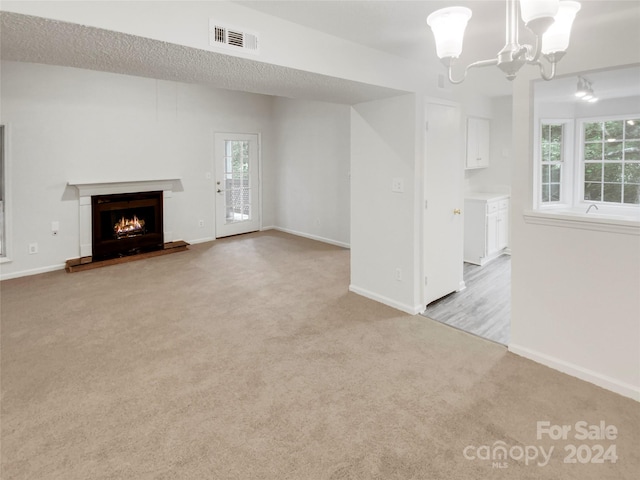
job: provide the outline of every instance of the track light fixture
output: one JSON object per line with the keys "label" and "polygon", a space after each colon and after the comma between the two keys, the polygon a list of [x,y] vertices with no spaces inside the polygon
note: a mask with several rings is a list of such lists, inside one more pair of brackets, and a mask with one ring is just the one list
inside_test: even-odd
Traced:
{"label": "track light fixture", "polygon": [[583,77],[578,77],[577,89],[575,95],[578,98],[582,100],[590,103],[594,103],[598,101],[598,99],[595,95],[593,90],[592,83]]}

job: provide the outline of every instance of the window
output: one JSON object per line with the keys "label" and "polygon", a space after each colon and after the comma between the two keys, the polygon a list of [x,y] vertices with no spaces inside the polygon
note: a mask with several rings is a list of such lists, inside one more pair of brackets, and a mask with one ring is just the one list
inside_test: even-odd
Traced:
{"label": "window", "polygon": [[564,155],[564,124],[551,124],[543,123],[541,126],[541,175],[540,180],[541,196],[540,198],[542,203],[559,202],[561,197],[561,184]]}
{"label": "window", "polygon": [[582,138],[583,190],[582,200],[586,201],[636,205],[640,204],[640,116],[613,120],[582,121]]}
{"label": "window", "polygon": [[574,209],[581,211],[594,203],[607,207],[606,211],[611,214],[640,206],[640,114],[576,119],[541,119],[538,125],[536,152],[536,208],[546,209]]}

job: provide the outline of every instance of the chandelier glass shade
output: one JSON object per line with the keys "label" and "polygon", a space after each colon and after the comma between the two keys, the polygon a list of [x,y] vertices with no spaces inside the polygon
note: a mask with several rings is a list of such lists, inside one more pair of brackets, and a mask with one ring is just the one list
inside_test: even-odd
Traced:
{"label": "chandelier glass shade", "polygon": [[[497,66],[503,71],[509,80],[513,80],[522,66],[526,64],[539,66],[541,77],[548,81],[555,76],[556,64],[563,56],[568,48],[571,30],[574,19],[581,6],[579,2],[567,0],[506,0],[506,44],[494,59],[477,61],[467,66],[461,79],[453,79],[453,64],[461,55],[465,29],[473,11],[465,7],[449,7],[438,10],[428,15],[427,24],[431,27],[436,43],[436,53],[448,69],[450,81],[455,84],[461,83],[465,79],[469,69],[476,67]],[[521,44],[518,37],[519,17],[527,28],[535,35],[535,45]],[[545,63],[550,71],[546,72]]]}

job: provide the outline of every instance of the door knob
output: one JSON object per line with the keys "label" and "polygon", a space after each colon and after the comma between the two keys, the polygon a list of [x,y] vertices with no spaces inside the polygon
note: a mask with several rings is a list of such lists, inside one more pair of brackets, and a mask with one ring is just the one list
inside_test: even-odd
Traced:
{"label": "door knob", "polygon": [[461,210],[459,209],[454,209],[453,212],[455,215],[459,215],[461,214]]}

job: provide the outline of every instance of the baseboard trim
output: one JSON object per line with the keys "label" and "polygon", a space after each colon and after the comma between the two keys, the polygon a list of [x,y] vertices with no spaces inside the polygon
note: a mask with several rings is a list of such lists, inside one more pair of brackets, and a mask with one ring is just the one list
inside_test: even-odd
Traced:
{"label": "baseboard trim", "polygon": [[209,242],[214,241],[217,239],[214,237],[204,237],[204,238],[192,240],[189,240],[188,243],[192,245],[197,244]]}
{"label": "baseboard trim", "polygon": [[294,235],[306,238],[333,245],[348,249],[350,249],[350,244],[343,242],[322,237],[281,227],[275,226],[271,226],[267,227],[263,227],[262,230],[275,230]]}
{"label": "baseboard trim", "polygon": [[365,297],[369,299],[396,309],[411,315],[416,315],[422,312],[424,309],[423,305],[413,306],[413,307],[396,301],[387,297],[380,295],[363,288],[353,285],[349,285],[349,291]]}
{"label": "baseboard trim", "polygon": [[623,382],[616,379],[559,359],[536,351],[516,344],[510,344],[507,349],[513,353],[549,367],[593,384],[613,392],[640,402],[640,387]]}
{"label": "baseboard trim", "polygon": [[5,274],[0,274],[0,281],[6,280],[28,276],[36,275],[65,269],[65,264],[57,264],[55,265],[47,266],[29,270],[24,270],[16,272]]}

